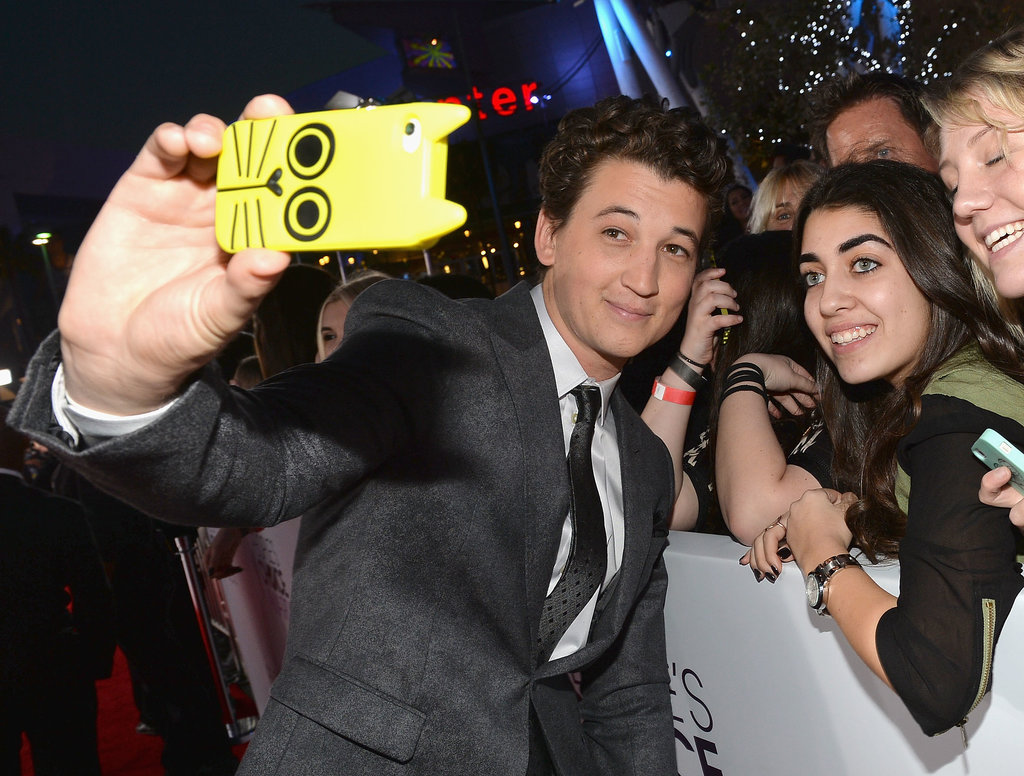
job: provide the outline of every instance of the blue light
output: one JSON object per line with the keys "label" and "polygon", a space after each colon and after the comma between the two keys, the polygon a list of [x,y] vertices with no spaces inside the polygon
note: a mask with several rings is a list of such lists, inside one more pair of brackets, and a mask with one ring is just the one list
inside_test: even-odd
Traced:
{"label": "blue light", "polygon": [[665,56],[666,58],[670,58],[671,57],[673,53],[671,49],[667,49],[665,52]]}

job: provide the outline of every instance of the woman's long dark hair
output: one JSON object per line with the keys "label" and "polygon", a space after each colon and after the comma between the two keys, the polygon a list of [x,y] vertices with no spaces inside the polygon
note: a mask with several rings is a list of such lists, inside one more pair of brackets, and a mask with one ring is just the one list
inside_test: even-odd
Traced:
{"label": "woman's long dark hair", "polygon": [[[789,357],[813,373],[817,347],[804,319],[802,308],[803,293],[790,268],[790,257],[794,248],[790,231],[773,231],[741,236],[730,242],[718,258],[717,264],[727,270],[725,278],[736,292],[744,320],[741,324],[730,329],[727,337],[722,338],[716,354],[713,396],[720,397],[731,366],[746,353],[771,353]],[[772,424],[783,450],[788,453],[800,439],[812,419],[809,414],[772,419]],[[720,406],[717,400],[712,406],[709,420],[710,458],[713,468]]]}
{"label": "woman's long dark hair", "polygon": [[817,374],[822,393],[822,411],[835,448],[833,471],[837,487],[858,493],[861,499],[848,509],[846,517],[854,542],[870,558],[897,556],[907,517],[899,508],[895,492],[897,445],[919,420],[922,393],[936,370],[955,353],[974,339],[991,365],[1022,383],[1024,378],[1014,340],[993,302],[979,295],[972,281],[968,261],[957,237],[944,187],[936,176],[908,164],[879,160],[863,164],[846,165],[832,169],[806,193],[794,230],[797,262],[808,216],[815,211],[851,208],[876,216],[910,276],[932,306],[929,333],[919,359],[902,385],[895,387],[881,381],[855,386],[843,383],[833,363],[819,353]]}

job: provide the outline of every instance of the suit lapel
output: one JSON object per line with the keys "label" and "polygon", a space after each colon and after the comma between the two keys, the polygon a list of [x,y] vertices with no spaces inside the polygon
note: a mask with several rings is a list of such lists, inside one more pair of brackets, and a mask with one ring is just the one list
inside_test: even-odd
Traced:
{"label": "suit lapel", "polygon": [[637,463],[643,459],[642,450],[641,421],[617,390],[612,399],[620,457],[620,471],[622,486],[624,521],[624,546],[621,566],[611,588],[605,591],[599,600],[595,621],[587,645],[574,654],[542,666],[538,671],[538,676],[551,676],[581,668],[605,652],[620,632],[634,604],[641,581],[640,577],[651,546],[654,516],[652,512],[651,487],[647,479],[652,473],[644,471]]}
{"label": "suit lapel", "polygon": [[[568,512],[568,477],[553,368],[527,284],[520,284],[487,307],[493,316],[491,338],[498,364],[507,386],[511,409],[518,425],[523,455],[526,553],[526,586],[532,626],[534,632],[550,580],[564,520]],[[624,546],[621,566],[612,586],[599,600],[595,623],[588,644],[572,656],[540,666],[538,676],[553,675],[577,669],[602,654],[620,631],[633,605],[652,537],[651,486],[639,462],[643,460],[641,422],[618,390],[611,396],[619,447],[624,519]]]}
{"label": "suit lapel", "polygon": [[637,462],[642,460],[639,420],[620,392],[616,390],[612,399],[620,457],[620,469],[624,522],[624,543],[622,560],[616,585],[606,600],[599,602],[597,626],[591,634],[594,641],[616,635],[633,604],[644,560],[647,556],[652,533],[652,518],[649,498],[643,496],[651,490],[645,474],[638,469]]}
{"label": "suit lapel", "polygon": [[524,581],[530,608],[531,630],[537,629],[536,617],[541,611],[554,564],[564,519],[568,512],[568,477],[554,375],[551,361],[528,286],[521,284],[497,300],[491,308],[495,313],[492,341],[499,366],[507,385],[512,411],[519,429],[524,471],[525,537],[526,577]]}

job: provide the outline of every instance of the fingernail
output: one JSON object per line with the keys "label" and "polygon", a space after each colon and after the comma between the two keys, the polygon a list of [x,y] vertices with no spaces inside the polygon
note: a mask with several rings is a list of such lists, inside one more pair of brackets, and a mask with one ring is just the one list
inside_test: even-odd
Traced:
{"label": "fingernail", "polygon": [[774,574],[769,573],[765,575],[765,578],[773,584],[776,582],[777,576]]}
{"label": "fingernail", "polygon": [[785,560],[791,557],[792,553],[790,549],[783,547],[778,550],[779,557]]}
{"label": "fingernail", "polygon": [[752,569],[752,571],[756,581],[759,583],[762,581],[762,574],[756,569]]}
{"label": "fingernail", "polygon": [[776,577],[780,575],[780,571],[773,565],[775,564],[771,564],[770,566]]}

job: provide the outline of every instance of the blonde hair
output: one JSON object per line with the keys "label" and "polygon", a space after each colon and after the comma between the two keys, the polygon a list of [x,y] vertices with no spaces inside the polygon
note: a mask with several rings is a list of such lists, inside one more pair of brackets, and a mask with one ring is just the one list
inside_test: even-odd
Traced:
{"label": "blonde hair", "polygon": [[[787,184],[792,184],[797,191],[805,192],[824,172],[820,165],[804,160],[795,160],[781,167],[770,171],[764,178],[752,200],[748,225],[749,232],[756,234],[766,231],[773,215],[776,202]],[[794,203],[794,212],[799,209],[799,203]]]}
{"label": "blonde hair", "polygon": [[350,306],[357,296],[372,285],[382,280],[391,279],[387,274],[374,270],[363,270],[350,276],[348,280],[338,284],[330,293],[324,301],[321,307],[321,314],[324,306],[340,301],[344,301]]}
{"label": "blonde hair", "polygon": [[[935,124],[927,138],[929,148],[938,157],[940,131],[967,126],[979,125],[992,127],[1001,133],[1005,144],[1006,132],[1024,130],[1024,25],[1018,25],[974,52],[964,60],[942,90],[922,99]],[[1020,301],[1001,297],[996,290],[991,272],[969,251],[972,278],[977,289],[986,297],[996,302],[1017,342],[1024,347],[1024,329],[1021,325]],[[1012,115],[1018,120],[1010,122],[994,118],[988,106]]]}
{"label": "blonde hair", "polygon": [[321,305],[318,316],[316,334],[316,346],[318,355],[322,358],[325,348],[322,329],[324,311],[327,306],[339,302],[345,302],[346,308],[350,308],[357,296],[371,286],[380,281],[390,279],[387,274],[374,270],[364,270],[350,276],[348,280],[338,284],[328,295]]}
{"label": "blonde hair", "polygon": [[[937,94],[925,97],[924,105],[940,129],[982,124],[993,127],[1004,132],[1024,128],[1024,25],[1019,25],[974,52],[961,64],[942,90]],[[985,103],[1019,117],[1020,122],[1014,125],[996,119],[987,111]]]}
{"label": "blonde hair", "polygon": [[979,294],[993,303],[1004,319],[1007,327],[1020,348],[1024,348],[1024,328],[1021,321],[1021,305],[1018,300],[1002,297],[996,289],[991,270],[987,267],[969,250],[965,250],[969,260],[970,273],[973,283]]}

